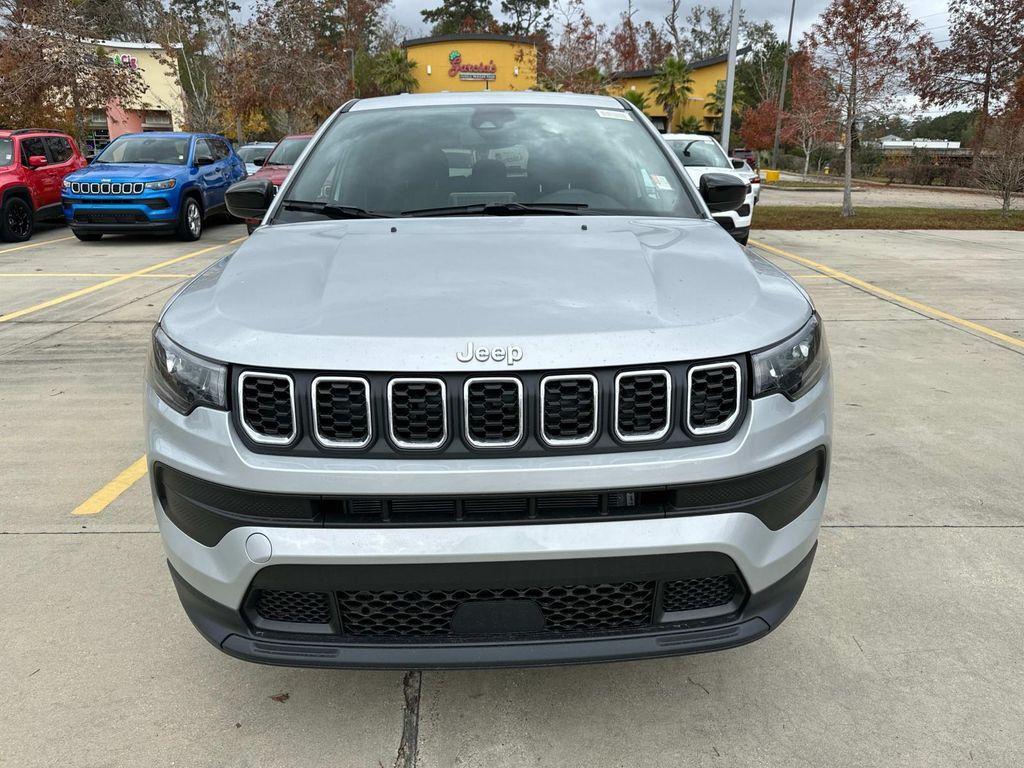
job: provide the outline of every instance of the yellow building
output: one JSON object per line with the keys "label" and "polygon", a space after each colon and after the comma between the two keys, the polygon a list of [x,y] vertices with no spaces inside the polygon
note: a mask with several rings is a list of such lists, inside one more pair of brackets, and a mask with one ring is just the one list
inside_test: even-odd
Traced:
{"label": "yellow building", "polygon": [[413,74],[418,81],[417,93],[456,92],[488,90],[527,90],[537,88],[537,53],[534,43],[496,34],[468,33],[427,37],[408,40],[403,43],[408,59],[416,64]]}
{"label": "yellow building", "polygon": [[[657,73],[655,69],[616,72],[611,75],[612,84],[608,90],[612,95],[623,95],[629,91],[638,91],[645,94],[647,105],[645,113],[662,132],[675,132],[680,121],[689,117],[696,117],[700,122],[700,131],[715,132],[720,116],[707,113],[710,94],[714,94],[718,82],[727,79],[727,54],[688,63],[693,83],[691,97],[677,109],[672,120],[668,120],[664,108],[656,102],[653,92],[654,80]],[[750,48],[741,48],[737,55],[745,54]]]}
{"label": "yellow building", "polygon": [[183,95],[178,76],[176,55],[169,55],[159,44],[121,41],[94,41],[99,51],[113,59],[116,65],[138,71],[146,89],[137,103],[127,105],[111,104],[104,110],[97,110],[89,115],[87,121],[87,143],[89,152],[94,151],[120,135],[133,132],[183,130],[185,111]]}

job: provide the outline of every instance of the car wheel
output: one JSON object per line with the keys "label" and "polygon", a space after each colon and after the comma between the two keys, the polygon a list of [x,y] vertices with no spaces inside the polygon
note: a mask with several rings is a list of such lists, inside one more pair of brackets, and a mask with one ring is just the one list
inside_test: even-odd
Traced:
{"label": "car wheel", "polygon": [[201,237],[203,228],[203,217],[202,210],[197,200],[193,197],[187,197],[182,203],[178,224],[176,232],[178,239],[185,241],[195,241]]}
{"label": "car wheel", "polygon": [[30,240],[34,230],[34,213],[29,203],[19,197],[10,197],[0,211],[0,240],[12,242],[20,242]]}
{"label": "car wheel", "polygon": [[82,241],[88,242],[97,241],[101,239],[103,235],[102,233],[90,232],[85,232],[73,230],[75,237]]}

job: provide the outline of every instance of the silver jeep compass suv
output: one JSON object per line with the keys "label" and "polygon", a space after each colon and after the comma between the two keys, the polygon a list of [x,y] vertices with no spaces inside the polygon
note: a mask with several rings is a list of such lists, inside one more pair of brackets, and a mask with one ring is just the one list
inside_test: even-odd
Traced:
{"label": "silver jeep compass suv", "polygon": [[742,205],[746,187],[732,175],[704,174],[697,188],[646,119],[630,105],[610,97],[482,92],[349,101],[321,127],[280,192],[263,180],[244,180],[227,192],[232,214],[264,223],[237,252],[203,272],[170,301],[155,328],[146,396],[148,454],[156,514],[179,597],[197,629],[222,651],[242,659],[288,665],[408,668],[545,664],[661,656],[727,648],[761,638],[780,623],[797,602],[811,567],[827,490],[832,420],[829,362],[821,322],[804,292],[780,270],[740,246],[710,216]]}

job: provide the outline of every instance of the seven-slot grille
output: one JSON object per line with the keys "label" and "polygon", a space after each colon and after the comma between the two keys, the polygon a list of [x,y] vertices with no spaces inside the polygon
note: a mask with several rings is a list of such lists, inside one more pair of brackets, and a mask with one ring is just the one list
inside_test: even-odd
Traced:
{"label": "seven-slot grille", "polygon": [[574,374],[544,377],[541,382],[541,436],[546,443],[554,446],[585,445],[591,442],[598,432],[598,384],[595,376]]}
{"label": "seven-slot grille", "polygon": [[466,381],[464,392],[465,431],[468,442],[475,447],[508,447],[516,445],[523,437],[523,389],[521,381],[512,377],[494,378],[477,377]]}
{"label": "seven-slot grille", "polygon": [[445,383],[440,379],[398,378],[388,382],[388,416],[390,436],[393,442],[401,448],[424,449],[441,447],[447,439],[447,408]]}
{"label": "seven-slot grille", "polygon": [[726,431],[731,427],[739,413],[740,367],[734,362],[724,362],[691,367],[688,373],[686,425],[690,432],[696,435],[714,434]]}
{"label": "seven-slot grille", "polygon": [[317,440],[328,447],[362,448],[369,444],[372,437],[372,423],[369,381],[355,377],[317,377],[312,383],[312,395],[314,406],[314,428]]}
{"label": "seven-slot grille", "polygon": [[280,374],[253,372],[245,372],[239,377],[238,394],[242,424],[250,438],[256,442],[274,445],[285,445],[290,443],[296,435],[295,402],[293,382],[290,377]]}
{"label": "seven-slot grille", "polygon": [[145,182],[104,182],[100,183],[94,182],[71,182],[70,187],[72,193],[77,194],[101,194],[126,195],[130,194],[135,195],[142,194],[145,190]]}
{"label": "seven-slot grille", "polygon": [[368,450],[375,455],[397,450],[442,450],[455,456],[488,449],[527,451],[527,455],[539,455],[549,450],[586,449],[612,451],[657,441],[671,447],[685,446],[695,438],[727,434],[742,413],[742,367],[733,359],[704,364],[674,364],[660,368],[547,375],[535,372],[498,376],[405,377],[338,375],[293,374],[245,371],[238,374],[236,414],[240,432],[258,444],[310,455],[332,450]]}
{"label": "seven-slot grille", "polygon": [[671,376],[666,370],[646,370],[620,373],[616,378],[616,395],[614,425],[616,437],[625,442],[658,440],[666,435],[671,426]]}

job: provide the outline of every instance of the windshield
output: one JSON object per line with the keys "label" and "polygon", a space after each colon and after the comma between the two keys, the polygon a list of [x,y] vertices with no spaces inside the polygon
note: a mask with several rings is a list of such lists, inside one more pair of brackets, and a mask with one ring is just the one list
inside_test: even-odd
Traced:
{"label": "windshield", "polygon": [[255,160],[267,158],[274,146],[245,146],[236,150],[238,156],[244,162],[254,162]]}
{"label": "windshield", "polygon": [[695,166],[725,168],[732,169],[731,163],[719,146],[713,141],[699,140],[688,140],[670,141],[669,146],[684,166]]}
{"label": "windshield", "polygon": [[309,136],[301,138],[284,139],[274,148],[272,153],[267,160],[267,165],[294,165],[299,156],[310,140]]}
{"label": "windshield", "polygon": [[698,216],[687,190],[655,138],[624,110],[570,106],[498,105],[460,105],[387,109],[346,113],[332,125],[300,168],[276,219],[280,221],[297,221],[320,215],[424,215],[570,213],[689,217]]}
{"label": "windshield", "polygon": [[10,166],[13,163],[14,155],[13,141],[10,139],[0,139],[0,167]]}
{"label": "windshield", "polygon": [[148,164],[153,163],[183,165],[188,161],[189,137],[157,137],[133,136],[119,138],[110,144],[97,156],[94,163],[139,163]]}

